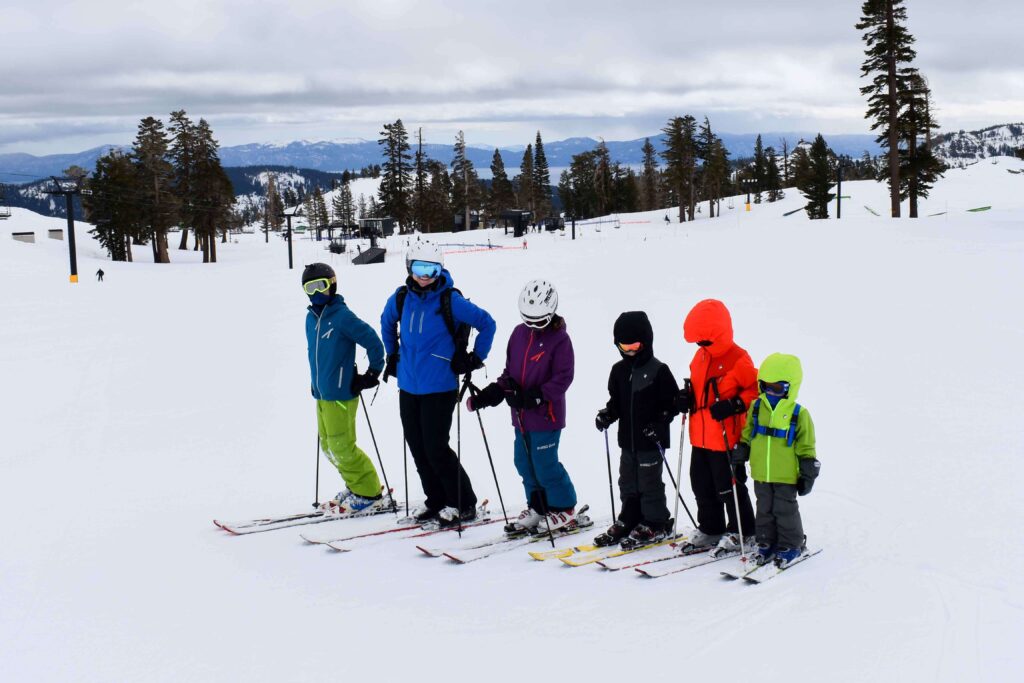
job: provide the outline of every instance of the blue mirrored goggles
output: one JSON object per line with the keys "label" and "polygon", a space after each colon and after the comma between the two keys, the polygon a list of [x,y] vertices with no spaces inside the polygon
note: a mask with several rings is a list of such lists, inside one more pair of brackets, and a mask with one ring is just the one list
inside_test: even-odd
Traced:
{"label": "blue mirrored goggles", "polygon": [[768,382],[761,380],[759,383],[760,392],[770,396],[779,396],[783,397],[788,394],[790,387],[790,383],[785,381],[772,382]]}
{"label": "blue mirrored goggles", "polygon": [[435,278],[441,275],[442,270],[442,266],[437,263],[417,260],[410,263],[409,270],[413,276],[423,278]]}

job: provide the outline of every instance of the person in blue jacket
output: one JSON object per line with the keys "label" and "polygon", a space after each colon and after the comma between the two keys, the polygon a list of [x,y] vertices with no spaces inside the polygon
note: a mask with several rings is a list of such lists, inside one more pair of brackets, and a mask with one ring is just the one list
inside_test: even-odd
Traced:
{"label": "person in blue jacket", "polygon": [[[318,430],[321,449],[340,474],[346,486],[333,500],[320,506],[329,512],[360,512],[378,508],[390,508],[393,504],[390,494],[382,494],[379,477],[372,462],[356,443],[356,420],[360,391],[379,385],[378,378],[384,367],[384,348],[375,330],[351,311],[338,291],[335,271],[327,264],[316,263],[305,266],[302,276],[303,289],[310,301],[306,318],[306,331],[311,378],[311,392],[316,401]],[[356,344],[366,349],[369,359],[369,370],[359,375],[355,362]]]}
{"label": "person in blue jacket", "polygon": [[[451,423],[458,400],[459,376],[481,368],[490,350],[496,330],[495,321],[486,311],[468,301],[454,287],[452,275],[443,267],[443,254],[437,245],[421,241],[409,249],[406,258],[408,280],[388,300],[381,316],[382,338],[388,356],[384,380],[396,376],[400,392],[400,412],[404,433],[426,496],[424,506],[412,513],[420,523],[436,520],[444,527],[475,519],[477,499],[469,479],[449,444]],[[466,324],[478,331],[473,351],[456,344],[456,330],[465,330]]]}

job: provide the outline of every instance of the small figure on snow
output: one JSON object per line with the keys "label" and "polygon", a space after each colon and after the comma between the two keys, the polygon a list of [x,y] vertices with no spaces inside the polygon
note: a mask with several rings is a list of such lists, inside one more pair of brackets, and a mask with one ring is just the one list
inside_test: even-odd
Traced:
{"label": "small figure on snow", "polygon": [[666,213],[664,217],[664,221],[666,224],[670,224],[671,222],[671,221],[668,214]]}
{"label": "small figure on snow", "polygon": [[[685,318],[684,335],[687,342],[696,343],[699,347],[690,363],[691,381],[676,397],[676,409],[690,413],[689,433],[692,449],[689,477],[698,508],[697,517],[698,528],[687,541],[691,547],[719,546],[712,553],[740,551],[740,531],[744,536],[742,545],[753,544],[754,514],[746,484],[746,474],[742,467],[734,472],[728,453],[739,440],[747,407],[757,396],[757,371],[748,353],[734,342],[731,316],[722,301],[707,299],[697,303]],[[738,500],[739,516],[735,509]]]}
{"label": "small figure on snow", "polygon": [[677,413],[672,402],[679,390],[670,368],[653,356],[653,330],[645,311],[634,311],[621,314],[614,324],[614,342],[622,358],[612,366],[608,384],[610,397],[605,407],[597,413],[595,423],[598,430],[603,431],[618,420],[618,444],[621,449],[618,480],[621,503],[621,510],[616,521],[606,532],[595,539],[595,544],[603,546],[621,542],[624,547],[634,548],[663,541],[671,531],[672,523],[666,501],[665,487],[662,480],[663,460],[662,451],[670,446],[669,426]]}
{"label": "small figure on snow", "polygon": [[[379,385],[378,378],[385,365],[384,348],[375,330],[352,312],[338,292],[335,271],[327,264],[315,263],[306,266],[302,275],[302,287],[310,302],[306,319],[306,331],[311,379],[311,392],[316,401],[318,430],[321,450],[338,471],[347,487],[320,507],[331,512],[360,512],[372,507],[389,508],[394,505],[390,494],[383,495],[379,478],[373,463],[356,443],[356,421],[361,391]],[[356,345],[365,348],[369,358],[369,369],[359,375],[355,360]]]}
{"label": "small figure on snow", "polygon": [[732,461],[740,467],[749,459],[757,502],[756,531],[757,545],[750,559],[757,564],[764,564],[774,557],[778,566],[786,566],[801,555],[806,546],[797,497],[809,494],[820,471],[820,464],[816,457],[814,427],[809,412],[795,401],[803,378],[801,364],[797,356],[775,353],[765,359],[758,373],[759,396],[750,406],[740,442],[732,452]]}
{"label": "small figure on snow", "polygon": [[101,267],[100,269],[98,269],[96,273],[97,281],[99,282],[103,282],[104,276],[105,274]]}
{"label": "small figure on snow", "polygon": [[[382,337],[387,355],[386,370],[382,378],[397,377],[401,420],[405,439],[413,458],[426,498],[424,506],[411,514],[422,524],[437,520],[441,526],[453,526],[476,519],[476,497],[469,479],[449,444],[452,420],[459,398],[459,377],[481,368],[490,350],[496,328],[494,320],[486,311],[470,302],[455,288],[452,276],[444,267],[442,248],[430,242],[418,241],[406,254],[407,280],[389,297],[381,316]],[[473,351],[468,350],[469,327],[478,329]]]}
{"label": "small figure on snow", "polygon": [[508,342],[505,369],[495,382],[474,393],[466,402],[468,410],[473,411],[507,402],[512,411],[512,421],[515,432],[514,462],[523,482],[528,507],[506,528],[506,533],[515,534],[565,530],[576,527],[575,507],[577,502],[576,491],[568,474],[558,457],[560,436],[566,422],[566,393],[574,378],[574,353],[564,319],[557,314],[558,294],[553,285],[545,280],[533,280],[526,284],[519,297],[519,312],[523,322],[514,329]]}

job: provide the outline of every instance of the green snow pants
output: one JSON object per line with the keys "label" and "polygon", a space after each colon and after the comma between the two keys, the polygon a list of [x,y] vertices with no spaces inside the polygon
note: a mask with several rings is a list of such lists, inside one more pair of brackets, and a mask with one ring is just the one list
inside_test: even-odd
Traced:
{"label": "green snow pants", "polygon": [[349,490],[358,495],[372,498],[381,494],[381,484],[374,466],[369,458],[356,444],[356,419],[360,399],[356,397],[348,401],[335,401],[317,400],[317,421],[321,449],[339,472]]}

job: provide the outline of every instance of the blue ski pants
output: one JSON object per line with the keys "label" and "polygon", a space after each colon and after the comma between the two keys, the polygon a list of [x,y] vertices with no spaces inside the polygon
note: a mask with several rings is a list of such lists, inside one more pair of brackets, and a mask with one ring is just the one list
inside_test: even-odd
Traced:
{"label": "blue ski pants", "polygon": [[577,502],[576,492],[568,473],[558,459],[558,452],[561,430],[524,433],[515,429],[514,463],[523,481],[526,498],[530,506],[537,511],[566,511],[574,508]]}

